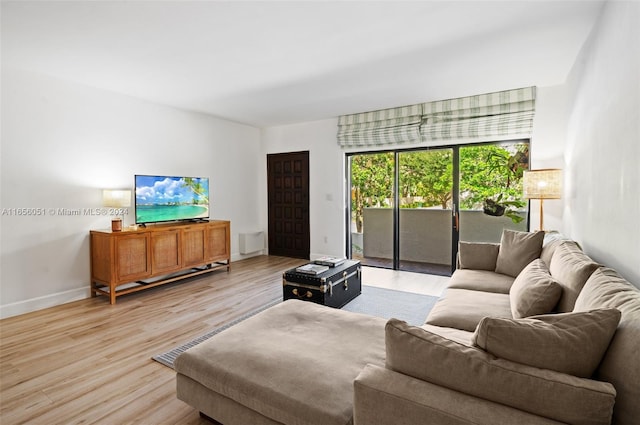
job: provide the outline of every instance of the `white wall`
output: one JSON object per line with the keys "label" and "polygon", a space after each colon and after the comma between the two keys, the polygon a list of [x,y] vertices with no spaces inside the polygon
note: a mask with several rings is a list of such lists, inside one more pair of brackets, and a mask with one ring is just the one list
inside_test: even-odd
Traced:
{"label": "white wall", "polygon": [[344,154],[337,144],[337,118],[298,124],[266,128],[262,130],[263,164],[259,191],[261,197],[263,228],[267,228],[268,213],[267,206],[266,154],[302,151],[309,151],[310,173],[310,254],[312,259],[322,255],[345,256],[345,246],[344,189],[345,183]]}
{"label": "white wall", "polygon": [[[539,87],[536,94],[536,111],[531,141],[530,157],[531,161],[531,169],[557,168],[564,169],[564,153],[566,141],[567,106],[567,90],[566,85],[547,87]],[[544,229],[563,232],[563,215],[565,199],[544,201]],[[530,230],[536,230],[540,228],[540,200],[530,200]]]}
{"label": "white wall", "polygon": [[571,90],[570,112],[567,135],[565,189],[566,196],[564,222],[568,234],[581,243],[585,251],[597,261],[615,268],[636,286],[640,287],[640,227],[636,224],[640,213],[640,53],[640,2],[626,1],[610,1],[605,4],[602,16],[582,51],[567,82]]}
{"label": "white wall", "polygon": [[[110,227],[110,217],[59,215],[49,210],[101,207],[101,188],[132,188],[134,174],[210,176],[212,218],[229,219],[232,224],[232,258],[239,257],[237,239],[238,232],[255,230],[260,222],[256,183],[261,166],[258,129],[201,114],[182,111],[120,95],[17,70],[2,69],[2,109],[1,208],[45,208],[44,216],[15,216],[5,209],[1,219],[0,316],[5,317],[89,296],[89,229]],[[125,224],[133,223],[133,206],[125,220]]]}

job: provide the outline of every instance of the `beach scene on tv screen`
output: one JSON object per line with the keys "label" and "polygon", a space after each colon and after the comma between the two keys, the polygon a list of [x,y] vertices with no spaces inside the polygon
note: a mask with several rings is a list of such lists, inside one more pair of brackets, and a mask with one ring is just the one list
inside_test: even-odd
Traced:
{"label": "beach scene on tv screen", "polygon": [[144,223],[205,218],[209,218],[209,183],[208,178],[198,178],[155,176],[136,176],[135,186],[136,208],[136,223]]}

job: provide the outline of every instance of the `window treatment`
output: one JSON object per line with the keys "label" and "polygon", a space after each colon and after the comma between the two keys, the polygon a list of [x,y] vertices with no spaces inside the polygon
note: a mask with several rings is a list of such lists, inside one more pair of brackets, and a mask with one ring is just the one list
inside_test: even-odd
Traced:
{"label": "window treatment", "polygon": [[412,105],[382,110],[340,116],[338,123],[338,144],[344,147],[392,145],[420,142],[420,125],[422,121],[422,104]]}
{"label": "window treatment", "polygon": [[466,143],[470,141],[486,141],[506,139],[529,138],[532,130],[535,111],[535,86],[517,89],[440,101],[423,103],[423,117],[420,129],[422,141],[430,145],[432,141],[449,141],[460,140]]}
{"label": "window treatment", "polygon": [[343,147],[380,146],[423,142],[424,145],[465,143],[511,139],[530,138],[534,119],[536,87],[528,87],[516,89],[446,100],[425,103],[362,113],[340,116],[338,123],[338,144]]}

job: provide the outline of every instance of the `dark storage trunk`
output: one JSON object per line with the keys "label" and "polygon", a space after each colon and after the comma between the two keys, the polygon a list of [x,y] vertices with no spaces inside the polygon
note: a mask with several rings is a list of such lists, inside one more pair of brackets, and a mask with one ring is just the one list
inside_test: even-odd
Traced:
{"label": "dark storage trunk", "polygon": [[299,299],[313,302],[336,308],[340,308],[357,296],[361,293],[361,267],[359,261],[347,260],[342,264],[317,275],[313,275],[296,272],[296,269],[287,270],[283,275],[283,296],[284,300],[291,299]]}

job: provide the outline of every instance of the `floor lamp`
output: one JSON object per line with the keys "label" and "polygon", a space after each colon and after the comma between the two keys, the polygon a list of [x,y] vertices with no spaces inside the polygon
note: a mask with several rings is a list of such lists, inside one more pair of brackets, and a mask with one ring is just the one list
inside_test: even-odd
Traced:
{"label": "floor lamp", "polygon": [[562,170],[558,169],[541,169],[537,170],[528,170],[524,171],[523,180],[523,197],[526,199],[540,199],[540,230],[544,231],[543,208],[543,201],[546,199],[560,199],[562,190]]}

